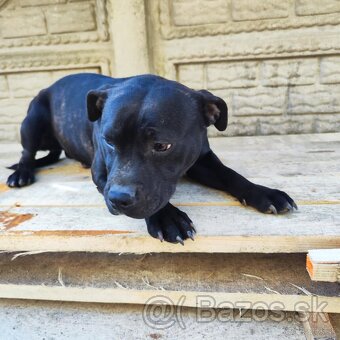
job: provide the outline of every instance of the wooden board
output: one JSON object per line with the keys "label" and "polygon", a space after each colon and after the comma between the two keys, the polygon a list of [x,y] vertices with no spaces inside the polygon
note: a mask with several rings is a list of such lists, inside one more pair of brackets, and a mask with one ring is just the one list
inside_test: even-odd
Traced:
{"label": "wooden board", "polygon": [[[316,304],[311,297],[307,296],[294,295],[286,296],[278,296],[275,294],[251,294],[227,293],[211,292],[208,296],[203,292],[172,291],[158,292],[147,290],[137,290],[131,289],[127,290],[118,288],[66,287],[58,286],[10,285],[0,285],[0,298],[11,299],[45,300],[52,301],[63,301],[101,303],[128,304],[173,305],[173,302],[179,302],[180,306],[189,307],[197,307],[197,301],[201,301],[205,296],[205,302],[213,301],[221,308],[261,309],[277,311],[279,305],[284,305],[285,311],[298,311],[318,312],[315,308]],[[317,302],[325,305],[324,311],[330,313],[339,313],[340,298],[324,297]]]}
{"label": "wooden board", "polygon": [[315,281],[340,282],[340,248],[338,249],[320,249],[310,250],[307,255],[306,263],[306,267],[311,279]]}
{"label": "wooden board", "polygon": [[340,248],[338,249],[319,249],[309,250],[308,255],[313,263],[324,263],[335,264],[340,263]]}
{"label": "wooden board", "polygon": [[[306,252],[311,249],[340,247],[340,134],[324,134],[318,135],[216,138],[211,140],[211,146],[226,164],[258,183],[279,188],[288,192],[296,201],[299,206],[299,211],[292,214],[281,216],[263,215],[249,208],[245,208],[227,194],[186,181],[181,181],[171,202],[188,213],[198,229],[198,235],[194,243],[190,240],[185,242],[185,246],[161,243],[148,235],[144,221],[110,215],[105,206],[102,197],[96,190],[90,178],[89,170],[84,169],[77,163],[66,160],[38,172],[37,183],[27,188],[8,190],[4,183],[11,171],[1,168],[0,206],[3,225],[0,234],[0,249],[16,251],[93,251],[142,253],[151,252]],[[0,166],[10,165],[17,160],[20,148],[12,145],[1,145],[0,156]]]}

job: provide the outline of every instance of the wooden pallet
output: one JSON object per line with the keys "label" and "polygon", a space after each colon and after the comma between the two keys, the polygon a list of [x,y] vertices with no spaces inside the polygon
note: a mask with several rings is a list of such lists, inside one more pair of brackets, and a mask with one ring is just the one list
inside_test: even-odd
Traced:
{"label": "wooden pallet", "polygon": [[4,168],[18,160],[20,149],[18,145],[1,144],[0,153],[1,178],[0,191],[0,220],[2,224],[0,235],[0,249],[11,251],[80,251],[128,253],[167,252],[248,252],[273,253],[306,252],[311,249],[340,247],[340,183],[339,179],[340,171],[340,134],[314,134],[316,135],[216,138],[211,140],[211,146],[226,164],[243,174],[251,180],[261,184],[278,188],[286,191],[295,199],[299,207],[299,211],[292,214],[277,216],[260,214],[252,209],[243,207],[231,197],[221,192],[186,181],[180,183],[172,202],[188,213],[199,231],[196,241],[186,241],[185,246],[162,243],[148,235],[144,221],[110,215],[106,208],[102,197],[96,190],[90,178],[89,170],[83,169],[78,163],[68,160],[63,160],[56,165],[40,170],[37,176],[37,183],[23,189],[8,189],[4,183],[11,171]]}

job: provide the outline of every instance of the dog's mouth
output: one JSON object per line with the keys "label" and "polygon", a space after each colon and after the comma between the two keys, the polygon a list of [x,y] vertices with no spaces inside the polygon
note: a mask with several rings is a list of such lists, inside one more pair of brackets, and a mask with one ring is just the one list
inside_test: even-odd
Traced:
{"label": "dog's mouth", "polygon": [[144,207],[129,209],[125,209],[123,210],[116,207],[109,201],[105,199],[106,204],[108,209],[111,214],[116,215],[124,215],[131,218],[138,219],[144,219],[149,217],[159,210],[162,206],[161,202],[152,207]]}
{"label": "dog's mouth", "polygon": [[143,192],[143,195],[139,195],[136,200],[133,204],[123,205],[119,200],[117,206],[115,200],[109,199],[108,190],[104,192],[104,197],[107,207],[111,214],[116,215],[124,215],[131,218],[138,219],[143,219],[148,218],[157,212],[161,209],[168,203],[170,198],[174,192],[176,187],[175,185],[164,187],[159,187],[157,191],[154,191],[149,193]]}
{"label": "dog's mouth", "polygon": [[109,207],[109,211],[114,215],[124,215],[131,218],[138,219],[143,219],[147,218],[152,215],[158,210],[156,209],[129,209],[122,211],[124,210],[119,210],[113,207]]}
{"label": "dog's mouth", "polygon": [[108,209],[111,214],[116,215],[120,215],[122,214],[117,208],[112,205],[110,201],[108,201],[105,197],[105,202]]}
{"label": "dog's mouth", "polygon": [[117,209],[114,208],[110,205],[109,204],[108,208],[111,214],[116,215],[120,215],[123,213],[121,212]]}

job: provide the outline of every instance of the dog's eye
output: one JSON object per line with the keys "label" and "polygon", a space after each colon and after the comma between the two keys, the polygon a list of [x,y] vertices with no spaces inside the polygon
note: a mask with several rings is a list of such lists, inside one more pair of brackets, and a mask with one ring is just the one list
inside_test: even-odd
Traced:
{"label": "dog's eye", "polygon": [[162,152],[166,151],[171,148],[172,144],[168,143],[155,143],[153,146],[153,150],[157,152]]}

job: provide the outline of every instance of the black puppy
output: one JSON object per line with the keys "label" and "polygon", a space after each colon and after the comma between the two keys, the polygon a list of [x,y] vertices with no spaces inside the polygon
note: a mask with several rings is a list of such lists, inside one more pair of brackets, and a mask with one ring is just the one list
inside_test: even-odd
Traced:
{"label": "black puppy", "polygon": [[[226,103],[206,90],[196,91],[176,82],[152,75],[145,75],[121,79],[117,79],[95,74],[76,74],[61,79],[48,88],[41,91],[32,101],[21,127],[22,156],[13,174],[9,176],[7,183],[9,187],[21,187],[31,184],[34,180],[35,167],[51,164],[58,160],[63,149],[68,157],[75,159],[91,168],[93,181],[104,196],[107,207],[112,214],[122,213],[133,218],[145,218],[148,230],[153,237],[175,243],[194,236],[194,227],[187,215],[169,203],[180,177],[185,174],[198,182],[216,189],[222,190],[234,196],[245,205],[251,206],[264,213],[283,213],[297,208],[293,200],[284,192],[252,183],[234,171],[224,166],[210,148],[207,137],[207,127],[212,124],[220,131],[225,130],[227,126],[228,112]],[[49,154],[43,158],[35,160],[37,150],[50,150]]]}

